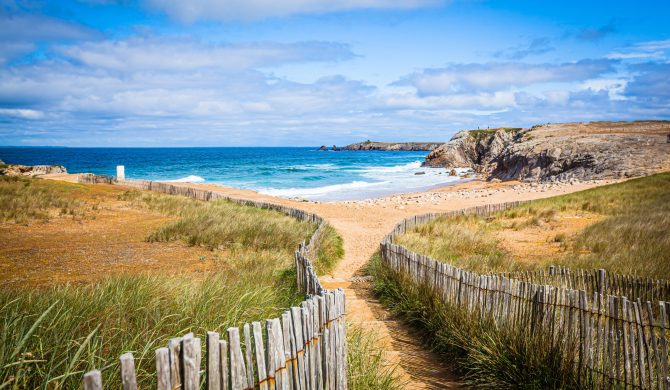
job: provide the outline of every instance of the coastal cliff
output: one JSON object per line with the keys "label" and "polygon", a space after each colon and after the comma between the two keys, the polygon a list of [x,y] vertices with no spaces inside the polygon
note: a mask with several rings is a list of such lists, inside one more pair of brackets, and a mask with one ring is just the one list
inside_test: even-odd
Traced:
{"label": "coastal cliff", "polygon": [[441,142],[408,142],[392,143],[382,142],[366,141],[364,142],[356,143],[348,145],[342,148],[343,150],[358,151],[431,151],[439,147],[445,143]]}
{"label": "coastal cliff", "polygon": [[546,180],[584,180],[643,176],[662,170],[670,169],[670,144],[666,141],[670,130],[670,121],[637,121],[633,122],[603,122],[548,124],[535,126],[531,128],[509,128],[463,131],[458,133],[447,143],[434,150],[426,156],[424,167],[471,168],[487,179],[539,181]]}

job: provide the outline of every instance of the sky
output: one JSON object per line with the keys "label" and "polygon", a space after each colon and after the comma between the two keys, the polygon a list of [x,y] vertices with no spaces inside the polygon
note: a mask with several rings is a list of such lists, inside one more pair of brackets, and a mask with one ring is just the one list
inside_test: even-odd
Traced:
{"label": "sky", "polygon": [[0,0],[0,145],[95,146],[297,146],[340,145],[369,139],[383,141],[446,141],[458,130],[494,127],[525,127],[543,123],[608,120],[670,119],[670,1],[611,1],[363,0],[30,0],[22,1]]}

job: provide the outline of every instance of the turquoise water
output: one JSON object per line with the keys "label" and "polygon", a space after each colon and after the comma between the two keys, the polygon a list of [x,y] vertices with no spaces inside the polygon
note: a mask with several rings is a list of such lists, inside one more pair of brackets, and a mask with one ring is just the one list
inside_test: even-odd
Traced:
{"label": "turquoise water", "polygon": [[[445,169],[421,168],[421,163],[427,152],[320,151],[315,148],[296,148],[292,147],[272,148],[252,147],[244,148],[0,148],[0,160],[10,163],[30,165],[43,164],[63,164],[70,173],[89,172],[99,174],[115,175],[115,165],[125,165],[126,177],[152,180],[217,183],[228,186],[253,190],[272,195],[324,201],[365,199],[397,193],[418,191],[454,182],[456,178],[447,176]],[[414,175],[419,172],[426,172],[421,175]]]}

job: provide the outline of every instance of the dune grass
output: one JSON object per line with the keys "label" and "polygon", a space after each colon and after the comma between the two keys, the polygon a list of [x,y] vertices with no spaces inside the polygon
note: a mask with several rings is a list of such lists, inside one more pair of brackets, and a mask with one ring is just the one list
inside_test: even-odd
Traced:
{"label": "dune grass", "polygon": [[383,354],[383,349],[378,346],[375,332],[366,330],[355,324],[348,324],[347,331],[348,386],[350,389],[363,390],[398,390],[403,388],[401,381],[395,372],[394,367],[387,364],[384,359]]}
{"label": "dune grass", "polygon": [[[535,201],[486,217],[468,215],[440,219],[421,225],[397,238],[396,242],[412,250],[469,270],[480,272],[507,272],[558,264],[576,268],[604,268],[609,271],[670,279],[670,174],[665,173],[567,195]],[[570,362],[565,358],[574,355],[566,346],[549,342],[542,334],[532,335],[511,327],[499,326],[493,321],[468,312],[457,306],[442,302],[427,286],[417,285],[381,266],[380,256],[376,254],[370,261],[368,272],[375,279],[375,291],[388,308],[401,315],[422,333],[428,345],[456,364],[466,382],[476,388],[577,388],[578,384]],[[560,243],[561,251],[538,262],[530,263],[505,251],[497,232],[519,233],[558,226],[563,219],[590,215],[593,222],[571,234],[558,234],[551,236],[552,244]]]}
{"label": "dune grass", "polygon": [[0,222],[11,222],[23,224],[36,220],[42,221],[47,220],[55,216],[65,215],[75,217],[80,216],[84,213],[83,203],[71,196],[71,192],[75,189],[74,185],[49,182],[32,178],[0,176]]}
{"label": "dune grass", "polygon": [[379,253],[373,256],[368,266],[367,272],[374,277],[374,289],[383,304],[394,313],[400,315],[421,334],[425,342],[425,347],[434,350],[454,365],[465,384],[478,389],[543,389],[576,388],[575,374],[570,368],[570,364],[564,360],[565,353],[564,346],[548,342],[540,333],[531,335],[516,328],[497,325],[493,320],[480,317],[458,306],[444,303],[426,286],[416,285],[401,274],[396,274],[382,266]]}
{"label": "dune grass", "polygon": [[159,194],[134,190],[126,192],[119,198],[128,201],[135,207],[142,207],[167,215],[178,216],[178,220],[163,226],[148,237],[149,242],[166,242],[180,239],[191,245],[203,246],[210,249],[243,248],[267,249],[284,248],[292,252],[297,247],[297,243],[307,240],[316,229],[315,225],[299,221],[277,211],[265,210],[250,206],[244,206],[225,200],[205,202],[184,197]]}
{"label": "dune grass", "polygon": [[294,279],[286,269],[286,259],[273,253],[250,252],[227,260],[228,266],[220,271],[198,277],[190,274],[167,276],[129,276],[111,277],[98,284],[83,286],[63,286],[40,290],[16,290],[0,289],[0,384],[12,388],[78,388],[83,372],[95,368],[102,369],[106,386],[110,388],[119,387],[118,357],[127,350],[135,354],[139,382],[142,387],[152,387],[154,372],[154,349],[167,345],[168,339],[191,331],[200,336],[209,330],[224,332],[227,327],[239,325],[244,322],[274,317],[284,309],[300,301],[301,297],[295,293]]}
{"label": "dune grass", "polygon": [[[303,297],[296,293],[293,252],[300,242],[310,236],[317,226],[297,221],[278,212],[239,205],[224,201],[203,202],[181,197],[133,191],[120,194],[120,200],[127,201],[129,206],[146,208],[158,213],[176,216],[177,220],[161,227],[146,238],[160,246],[163,241],[182,240],[192,245],[200,245],[222,253],[216,271],[195,274],[111,276],[96,284],[59,286],[39,289],[19,288],[0,288],[0,388],[78,388],[83,372],[95,368],[102,369],[105,387],[120,387],[118,356],[129,350],[135,354],[139,385],[145,389],[153,386],[154,368],[154,349],[165,345],[170,338],[191,332],[201,336],[208,330],[221,331],[248,321],[275,317],[285,309],[300,302]],[[332,228],[324,238],[324,247],[318,257],[326,269],[337,261],[329,256],[341,254],[341,240]],[[42,195],[46,199],[71,199],[65,192],[60,198],[53,194]],[[46,192],[59,192],[54,183],[46,183]]]}
{"label": "dune grass", "polygon": [[[434,258],[477,272],[504,272],[548,266],[552,264],[578,268],[604,268],[611,272],[615,272],[670,279],[670,173],[664,173],[566,195],[530,202],[489,217],[467,216],[439,219],[417,227],[408,233],[397,238],[397,242],[417,252],[429,255]],[[561,251],[557,254],[532,263],[516,257],[504,250],[495,233],[505,230],[520,231],[530,228],[540,228],[548,224],[560,224],[563,218],[586,214],[596,216],[597,221],[572,235],[558,234],[551,237],[552,241],[561,243]]]}

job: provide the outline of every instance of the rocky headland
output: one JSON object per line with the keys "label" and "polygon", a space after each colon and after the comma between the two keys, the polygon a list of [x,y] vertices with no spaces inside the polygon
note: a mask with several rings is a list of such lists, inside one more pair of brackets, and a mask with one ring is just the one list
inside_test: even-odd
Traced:
{"label": "rocky headland", "polygon": [[36,175],[59,174],[66,174],[67,172],[66,167],[59,165],[37,165],[31,166],[11,164],[5,164],[0,160],[0,176],[32,176]]}
{"label": "rocky headland", "polygon": [[430,167],[471,168],[480,176],[487,179],[538,181],[556,181],[610,179],[648,175],[663,170],[670,169],[670,146],[668,135],[670,131],[670,121],[637,121],[633,122],[607,122],[569,123],[538,125],[531,128],[508,128],[462,131],[458,133],[447,143],[434,150],[426,156],[424,165]]}
{"label": "rocky headland", "polygon": [[445,143],[443,142],[406,142],[392,143],[382,142],[367,141],[363,142],[348,145],[342,148],[343,150],[358,151],[433,151]]}

